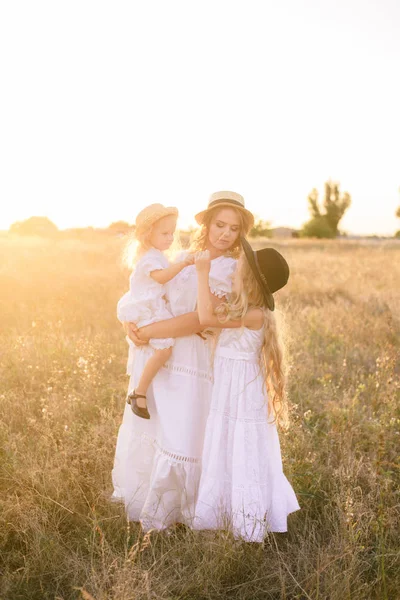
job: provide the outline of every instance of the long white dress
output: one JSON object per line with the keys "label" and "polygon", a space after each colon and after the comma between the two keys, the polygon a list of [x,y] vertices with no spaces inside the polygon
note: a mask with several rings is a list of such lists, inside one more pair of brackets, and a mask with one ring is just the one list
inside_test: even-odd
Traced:
{"label": "long white dress", "polygon": [[[126,404],[122,424],[119,430],[113,471],[112,475],[114,487],[113,499],[124,501],[129,520],[140,521],[146,531],[152,528],[162,529],[176,522],[192,525],[201,471],[201,459],[205,428],[209,410],[212,388],[212,361],[209,342],[196,335],[176,339],[171,358],[155,377],[147,395],[147,402],[151,420],[140,419],[132,413],[130,406]],[[168,307],[174,317],[195,310],[197,299],[197,273],[194,265],[185,268],[167,285]],[[220,297],[230,293],[232,284],[232,275],[236,267],[236,261],[228,257],[220,257],[212,261],[209,281],[211,292]],[[135,349],[134,363],[129,383],[129,392],[137,385],[144,365],[153,351],[150,346]]]}
{"label": "long white dress", "polygon": [[214,381],[210,411],[207,422],[202,461],[202,470],[194,529],[231,529],[236,537],[248,541],[261,542],[268,531],[287,532],[287,516],[300,508],[295,493],[283,472],[279,440],[276,427],[267,413],[267,397],[264,387],[259,362],[264,335],[264,327],[257,331],[248,329],[224,329],[220,334],[215,352],[214,369]]}

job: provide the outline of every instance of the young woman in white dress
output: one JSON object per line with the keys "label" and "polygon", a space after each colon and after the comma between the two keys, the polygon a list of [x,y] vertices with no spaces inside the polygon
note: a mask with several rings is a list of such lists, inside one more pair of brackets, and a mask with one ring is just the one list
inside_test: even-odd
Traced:
{"label": "young woman in white dress", "polygon": [[[149,325],[139,329],[133,324],[125,326],[129,336],[137,344],[129,384],[128,393],[136,387],[144,367],[153,350],[147,345],[139,346],[154,338],[176,338],[171,357],[155,376],[147,394],[147,404],[151,420],[138,419],[127,404],[118,436],[113,473],[114,499],[124,501],[128,518],[142,523],[144,530],[152,528],[162,529],[178,521],[192,526],[201,470],[201,457],[212,388],[212,361],[209,336],[198,334],[202,331],[196,310],[197,298],[197,269],[193,265],[185,267],[167,286],[168,308],[174,318]],[[209,249],[211,260],[209,286],[215,306],[224,300],[231,291],[232,278],[240,251],[240,236],[246,234],[254,221],[252,214],[244,206],[244,199],[234,192],[218,192],[211,196],[207,209],[195,216],[201,227],[193,251]],[[178,260],[186,258],[184,253]]]}
{"label": "young woman in white dress", "polygon": [[276,422],[286,422],[287,411],[282,353],[273,313],[274,307],[273,293],[282,288],[288,280],[289,268],[283,256],[271,247],[254,252],[244,238],[242,242],[244,252],[239,260],[234,279],[233,292],[229,300],[214,309],[210,296],[208,282],[211,262],[208,251],[201,252],[195,257],[198,276],[198,312],[201,325],[222,328],[215,351],[214,368],[214,381],[210,411],[206,427],[202,464],[202,471],[194,529],[231,529],[236,537],[247,541],[262,542],[268,531],[287,532],[287,516],[300,508],[293,490],[283,472]]}

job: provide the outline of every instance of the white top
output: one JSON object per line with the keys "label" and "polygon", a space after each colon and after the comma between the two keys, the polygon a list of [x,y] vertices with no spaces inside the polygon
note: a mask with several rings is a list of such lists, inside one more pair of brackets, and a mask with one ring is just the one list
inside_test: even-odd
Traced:
{"label": "white top", "polygon": [[163,253],[155,248],[151,248],[136,263],[135,268],[130,277],[130,290],[119,301],[117,307],[117,313],[118,319],[122,322],[126,321],[133,322],[140,326],[168,318],[168,313],[166,316],[166,302],[165,298],[166,290],[165,286],[157,282],[151,278],[150,273],[156,270],[166,269],[170,264]]}
{"label": "white top", "polygon": [[261,356],[261,352],[264,342],[264,324],[259,330],[252,330],[246,327],[240,328],[230,328],[222,329],[218,339],[215,355],[228,358],[232,358],[238,360],[244,360],[252,362],[258,362]]}
{"label": "white top", "polygon": [[[166,285],[167,295],[169,302],[168,306],[174,316],[178,316],[196,310],[197,302],[198,281],[196,269],[195,265],[189,265],[182,270],[177,276]],[[236,268],[237,261],[231,257],[221,256],[212,260],[210,269],[209,280],[209,286],[212,293],[221,298],[231,293],[233,276]],[[184,251],[177,257],[177,261],[183,261],[189,252]]]}

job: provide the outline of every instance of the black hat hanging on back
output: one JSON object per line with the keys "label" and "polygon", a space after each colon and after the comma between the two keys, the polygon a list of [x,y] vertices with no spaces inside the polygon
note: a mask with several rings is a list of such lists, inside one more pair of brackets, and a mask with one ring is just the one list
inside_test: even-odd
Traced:
{"label": "black hat hanging on back", "polygon": [[259,283],[264,296],[266,306],[273,312],[275,305],[273,294],[274,293],[285,286],[289,277],[289,268],[288,264],[284,258],[279,252],[272,248],[264,248],[260,250],[254,251],[248,241],[242,236],[241,243],[245,255],[258,283]]}

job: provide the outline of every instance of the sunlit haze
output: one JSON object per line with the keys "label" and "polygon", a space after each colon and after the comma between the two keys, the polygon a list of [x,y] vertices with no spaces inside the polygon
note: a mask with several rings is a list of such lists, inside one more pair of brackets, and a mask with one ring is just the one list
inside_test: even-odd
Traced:
{"label": "sunlit haze", "polygon": [[110,2],[79,1],[59,2],[38,0],[34,2],[2,2],[0,10],[0,74],[2,85],[0,121],[0,230],[33,215],[46,215],[59,227],[107,226],[118,219],[133,222],[136,214],[144,205],[155,202],[178,206],[181,226],[191,225],[194,213],[204,208],[211,192],[225,188],[243,194],[248,208],[275,226],[298,227],[308,219],[307,194],[330,178],[340,181],[342,190],[351,193],[352,203],[340,226],[349,233],[392,234],[400,225],[394,214],[400,203],[400,3],[396,0],[287,0],[281,1],[187,0]]}

